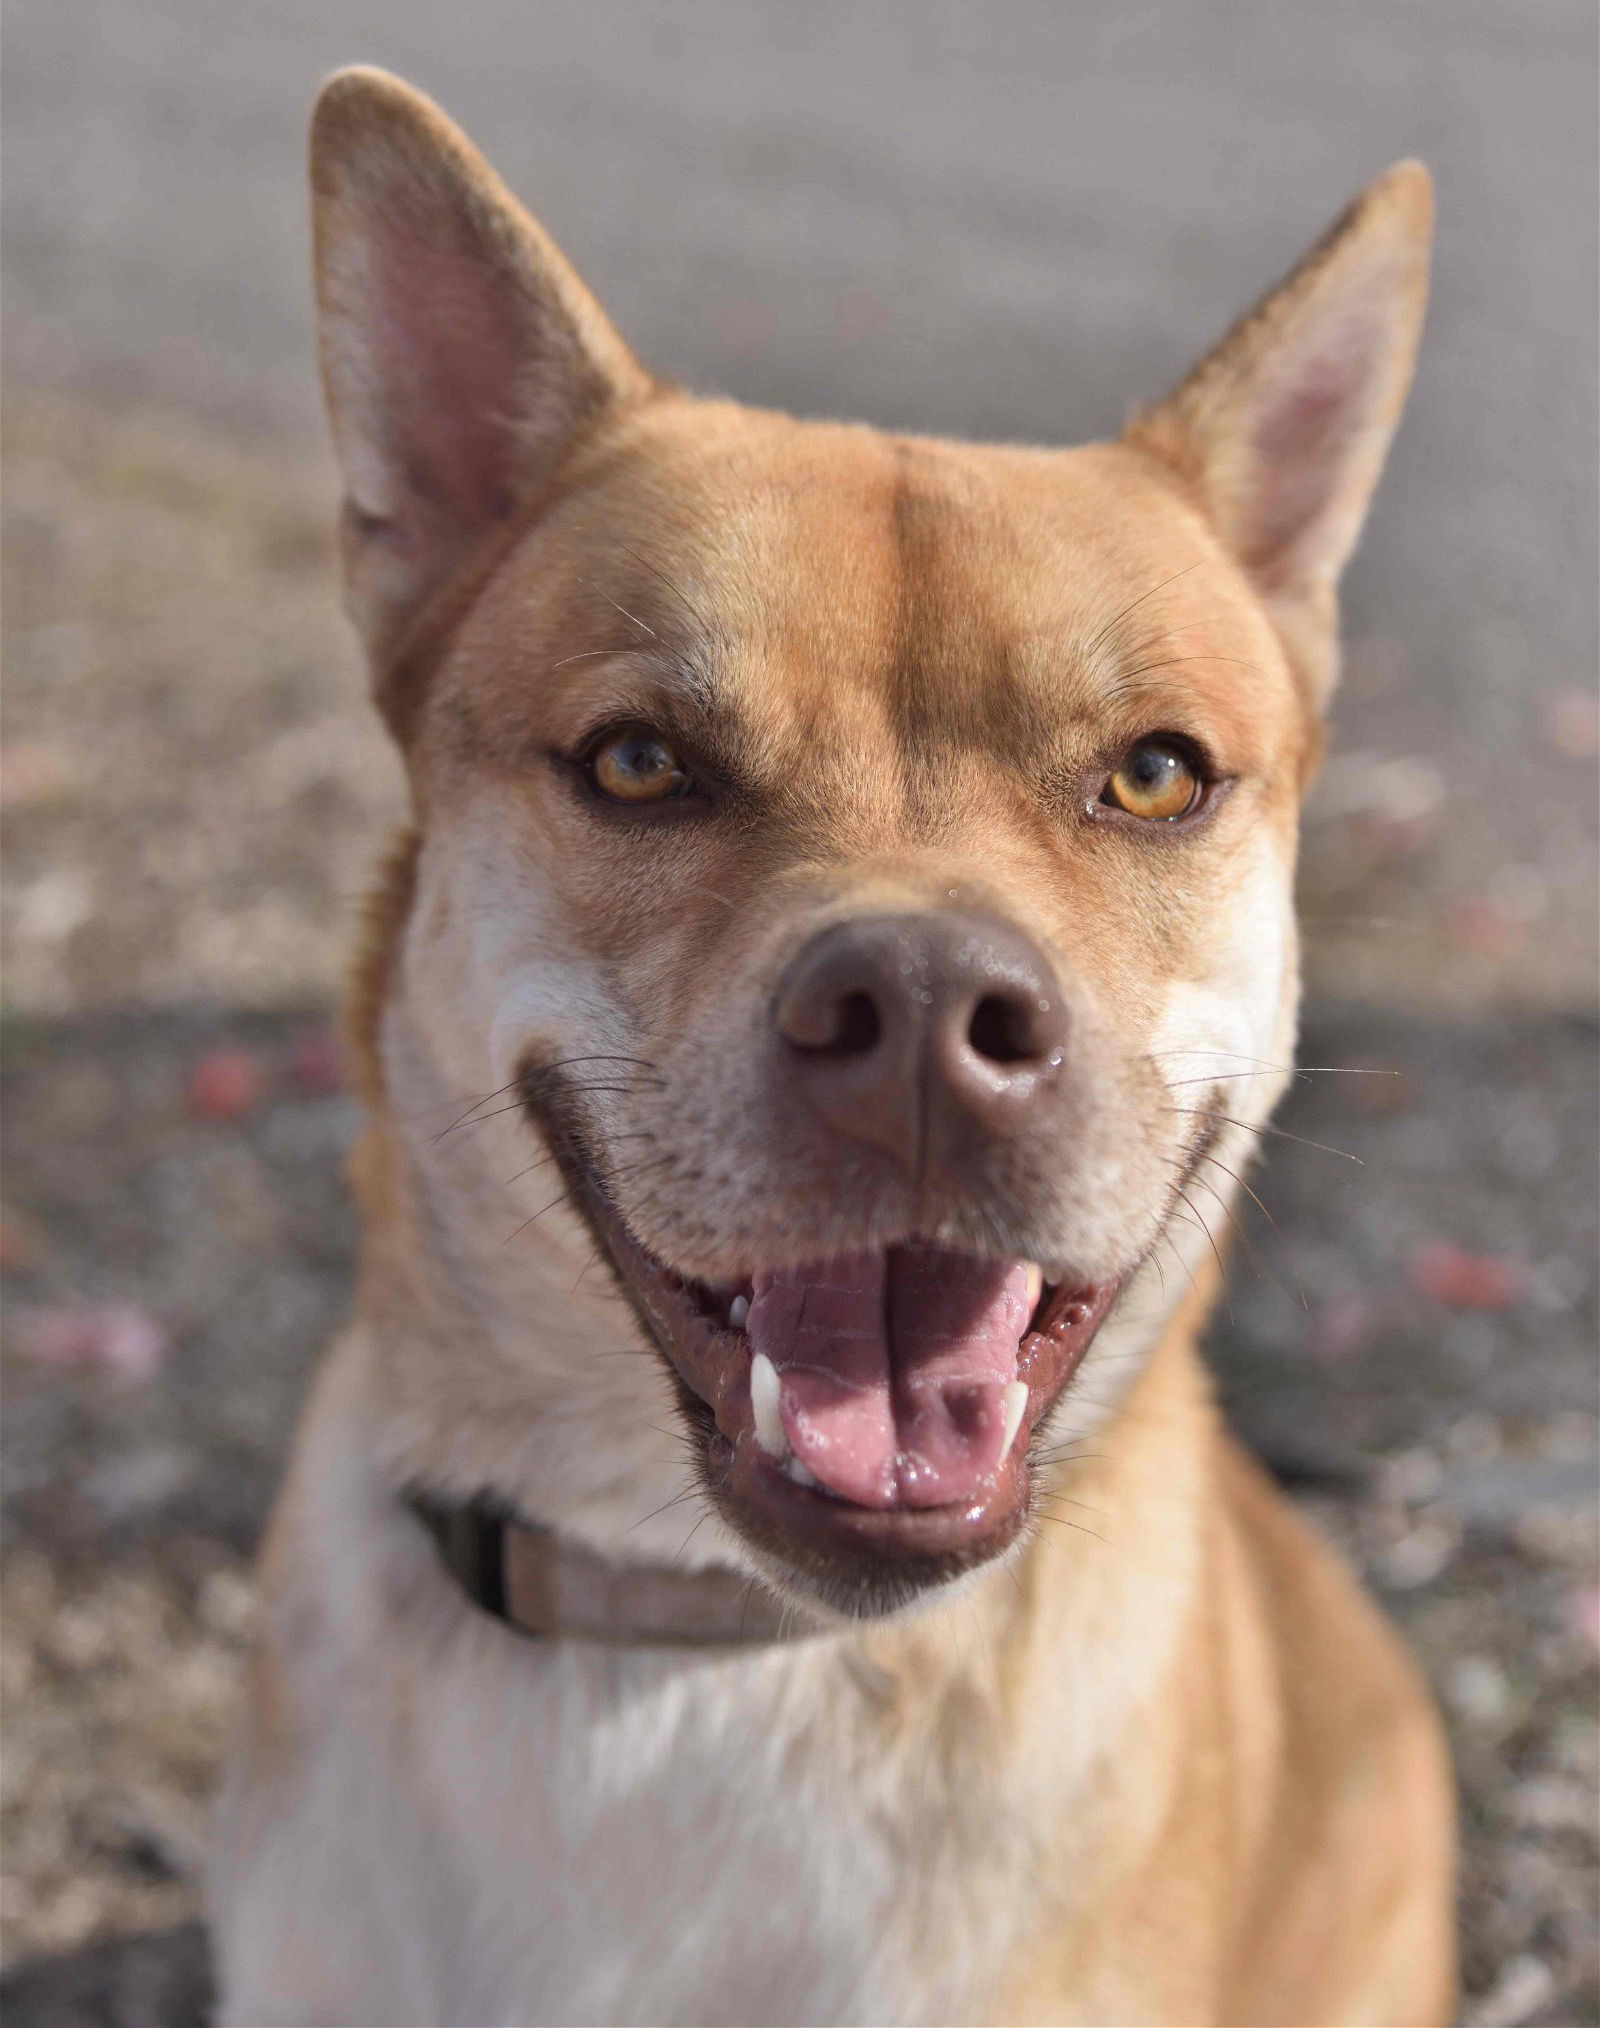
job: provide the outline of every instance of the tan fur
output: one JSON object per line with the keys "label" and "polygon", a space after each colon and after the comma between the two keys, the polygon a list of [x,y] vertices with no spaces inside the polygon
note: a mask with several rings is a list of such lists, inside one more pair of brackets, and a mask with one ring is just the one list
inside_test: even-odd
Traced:
{"label": "tan fur", "polygon": [[[402,743],[416,811],[370,909],[352,1016],[370,1128],[353,1167],[365,1221],[357,1320],[318,1385],[264,1560],[264,1649],[222,1817],[215,1900],[228,2021],[1444,2022],[1452,2005],[1450,1782],[1429,1703],[1377,1614],[1221,1429],[1195,1348],[1215,1274],[1207,1240],[1173,1195],[1178,1158],[1212,1117],[1188,1212],[1222,1216],[1291,1060],[1298,972],[1291,902],[1297,811],[1335,662],[1332,597],[1408,382],[1424,294],[1427,184],[1415,165],[1382,179],[1293,277],[1122,443],[1063,452],[937,444],[689,399],[639,369],[563,259],[436,110],[379,73],[347,73],[324,94],[314,148],[324,375],[348,489],[347,567],[381,705]],[[718,1658],[520,1641],[457,1592],[398,1491],[497,1496],[611,1556],[768,1570],[685,1467],[667,1374],[612,1289],[509,1087],[530,1059],[648,1063],[589,1079],[583,1118],[627,1227],[679,1273],[707,1280],[910,1232],[1129,1279],[1040,1445],[1040,1526],[1007,1557],[912,1614]],[[764,1079],[759,1043],[775,978],[797,937],[840,915],[953,901],[1021,921],[1050,955],[1072,1015],[1071,1119],[1006,1143],[930,1204],[840,1186],[828,1150]],[[637,826],[587,803],[562,756],[621,719],[662,725],[725,784],[714,816]],[[1203,743],[1232,784],[1188,831],[1155,834],[1097,818],[1095,786],[1130,741],[1163,729]]]}

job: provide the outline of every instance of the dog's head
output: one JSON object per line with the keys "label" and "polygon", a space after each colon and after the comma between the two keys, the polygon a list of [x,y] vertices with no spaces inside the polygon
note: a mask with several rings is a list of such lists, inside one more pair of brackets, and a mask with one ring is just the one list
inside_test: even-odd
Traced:
{"label": "dog's head", "polygon": [[1297,972],[1291,901],[1297,815],[1335,665],[1334,592],[1402,405],[1422,316],[1431,192],[1420,167],[1393,168],[1165,403],[1135,418],[1117,443],[1067,451],[972,447],[793,420],[690,397],[642,369],[559,253],[434,107],[378,72],[336,78],[318,106],[313,151],[323,372],[343,469],[348,595],[410,777],[422,854],[396,990],[469,1097],[509,1083],[672,1377],[705,1485],[725,1520],[769,1570],[849,1609],[878,1609],[998,1553],[1027,1517],[1038,1434],[1110,1311],[1221,1214],[1290,1059]]}

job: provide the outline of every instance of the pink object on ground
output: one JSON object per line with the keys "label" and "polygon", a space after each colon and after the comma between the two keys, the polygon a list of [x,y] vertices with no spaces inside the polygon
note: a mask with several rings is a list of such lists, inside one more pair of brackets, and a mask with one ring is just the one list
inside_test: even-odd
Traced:
{"label": "pink object on ground", "polygon": [[1418,1291],[1449,1307],[1465,1309],[1504,1309],[1519,1295],[1525,1278],[1521,1263],[1507,1257],[1475,1254],[1442,1240],[1423,1246],[1412,1257],[1409,1269],[1410,1282]]}
{"label": "pink object on ground", "polygon": [[240,1048],[222,1047],[202,1053],[191,1066],[186,1092],[189,1111],[200,1117],[219,1119],[240,1118],[253,1111],[263,1096],[265,1080],[258,1057]]}
{"label": "pink object on ground", "polygon": [[171,1341],[167,1330],[157,1319],[131,1305],[81,1305],[41,1308],[26,1313],[17,1320],[16,1343],[21,1354],[39,1365],[100,1371],[128,1383],[148,1382],[159,1372]]}

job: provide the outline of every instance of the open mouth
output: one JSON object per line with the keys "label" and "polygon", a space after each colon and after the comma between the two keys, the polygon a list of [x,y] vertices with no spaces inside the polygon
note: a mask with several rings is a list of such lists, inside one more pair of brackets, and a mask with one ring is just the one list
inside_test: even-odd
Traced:
{"label": "open mouth", "polygon": [[568,1181],[642,1321],[677,1381],[681,1408],[701,1439],[703,1484],[724,1516],[786,1578],[852,1615],[884,1613],[990,1559],[1012,1543],[1027,1520],[1031,1501],[1030,1441],[1084,1357],[1121,1283],[1050,1282],[1029,1262],[981,1258],[933,1245],[908,1244],[792,1267],[758,1270],[737,1284],[714,1287],[678,1276],[635,1241],[590,1165],[566,1154]]}

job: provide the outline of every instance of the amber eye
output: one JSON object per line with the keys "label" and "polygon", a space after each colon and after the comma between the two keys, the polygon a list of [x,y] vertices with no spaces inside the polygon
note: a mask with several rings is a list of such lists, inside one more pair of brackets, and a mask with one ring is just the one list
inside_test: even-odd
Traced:
{"label": "amber eye", "polygon": [[600,794],[613,801],[637,804],[682,796],[690,785],[690,777],[673,749],[655,734],[640,729],[611,734],[591,755],[587,765],[590,779]]}
{"label": "amber eye", "polygon": [[1202,784],[1194,765],[1184,751],[1166,739],[1150,739],[1139,742],[1129,750],[1107,784],[1102,800],[1142,819],[1171,821],[1189,813],[1199,800]]}

